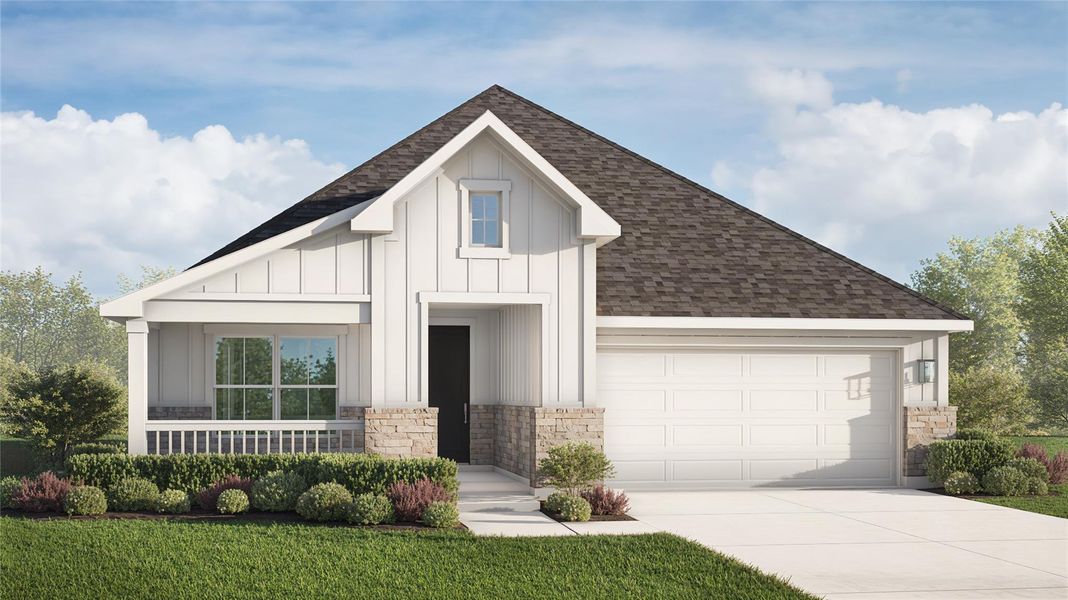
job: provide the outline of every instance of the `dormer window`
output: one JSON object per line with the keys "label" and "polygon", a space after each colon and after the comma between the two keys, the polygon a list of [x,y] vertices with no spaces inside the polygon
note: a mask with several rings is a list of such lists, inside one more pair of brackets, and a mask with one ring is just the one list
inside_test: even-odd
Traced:
{"label": "dormer window", "polygon": [[504,180],[463,179],[459,183],[462,231],[458,257],[465,258],[505,259],[510,257],[509,234],[509,196],[512,182]]}

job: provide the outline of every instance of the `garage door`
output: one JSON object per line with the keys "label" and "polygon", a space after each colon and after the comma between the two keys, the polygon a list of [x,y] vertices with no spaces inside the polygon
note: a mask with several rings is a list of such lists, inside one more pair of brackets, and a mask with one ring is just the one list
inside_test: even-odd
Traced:
{"label": "garage door", "polygon": [[690,488],[768,486],[885,486],[894,484],[895,425],[894,354],[877,351],[821,352],[725,350],[695,351],[600,350],[598,357],[598,404],[605,408],[605,448],[617,469],[617,484],[624,487]]}

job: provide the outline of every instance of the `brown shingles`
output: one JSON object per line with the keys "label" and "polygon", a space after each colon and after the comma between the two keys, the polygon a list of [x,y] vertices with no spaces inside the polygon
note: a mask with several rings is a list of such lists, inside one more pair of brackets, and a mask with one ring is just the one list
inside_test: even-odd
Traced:
{"label": "brown shingles", "polygon": [[[833,318],[915,318],[938,319],[963,317],[848,259],[496,85],[468,101],[201,261],[205,262],[381,194],[485,111],[489,109],[621,224],[622,236],[598,250],[598,313],[602,315]],[[682,220],[686,227],[670,226]]]}

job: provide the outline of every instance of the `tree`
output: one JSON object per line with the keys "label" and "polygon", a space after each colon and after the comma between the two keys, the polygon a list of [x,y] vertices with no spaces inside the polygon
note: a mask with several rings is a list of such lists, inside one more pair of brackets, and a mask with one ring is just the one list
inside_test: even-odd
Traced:
{"label": "tree", "polygon": [[13,378],[4,382],[7,391],[0,406],[0,413],[11,434],[29,440],[35,450],[57,462],[65,459],[74,444],[92,441],[121,429],[125,421],[125,392],[113,373],[105,366],[87,363],[57,367],[46,367],[35,372],[23,371]]}
{"label": "tree", "polygon": [[1048,229],[1040,235],[1041,244],[1030,249],[1021,265],[1022,301],[1020,307],[1021,317],[1027,325],[1029,354],[1041,353],[1046,346],[1057,347],[1068,341],[1068,215],[1059,217],[1055,215]]}
{"label": "tree", "polygon": [[1031,420],[1034,408],[1021,375],[1018,371],[989,365],[982,365],[969,368],[962,372],[951,371],[949,375],[949,389],[951,402],[958,407],[957,419],[959,428],[975,428],[986,429],[1002,435],[1023,432]]}
{"label": "tree", "polygon": [[117,281],[120,295],[125,295],[174,276],[179,272],[173,267],[154,267],[145,265],[141,265],[141,279],[136,281],[124,274],[119,274]]}
{"label": "tree", "polygon": [[1045,345],[1043,351],[1029,358],[1028,371],[1028,384],[1030,396],[1034,399],[1039,420],[1043,425],[1057,429],[1068,429],[1068,343],[1063,342],[1058,345]]}
{"label": "tree", "polygon": [[1023,296],[1020,275],[1022,262],[1034,245],[1037,235],[1031,230],[1019,227],[1001,232],[990,238],[966,239],[952,238],[949,243],[949,250],[921,262],[921,268],[910,277],[916,290],[970,317],[975,323],[974,331],[955,334],[950,338],[950,369],[958,374],[981,365],[1012,370],[1020,368],[1025,329],[1017,310]]}
{"label": "tree", "polygon": [[75,275],[61,287],[53,283],[50,275],[39,267],[32,271],[18,272],[0,272],[0,351],[36,370],[46,366],[71,364],[86,360],[105,364],[125,375],[126,351],[126,336],[122,328],[99,317],[97,302],[85,287],[80,275]]}

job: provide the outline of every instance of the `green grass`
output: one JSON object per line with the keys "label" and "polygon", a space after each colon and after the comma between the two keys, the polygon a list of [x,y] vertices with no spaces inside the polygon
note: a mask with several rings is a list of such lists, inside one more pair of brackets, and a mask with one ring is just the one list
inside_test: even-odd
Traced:
{"label": "green grass", "polygon": [[[1051,496],[1040,497],[975,496],[971,499],[981,502],[1043,514],[1064,518],[1068,519],[1068,483],[1050,486]],[[1046,448],[1048,454],[1052,455],[1062,451],[1068,452],[1068,436],[1015,436],[1008,438],[1020,447],[1025,443],[1032,443],[1040,445]]]}
{"label": "green grass", "polygon": [[281,524],[270,525],[118,520],[35,520],[0,517],[0,588],[8,598],[210,598],[233,597],[474,598],[606,598],[614,597],[779,599],[812,598],[775,578],[690,542],[668,534],[534,538],[475,537],[461,532],[394,532],[335,527]]}

